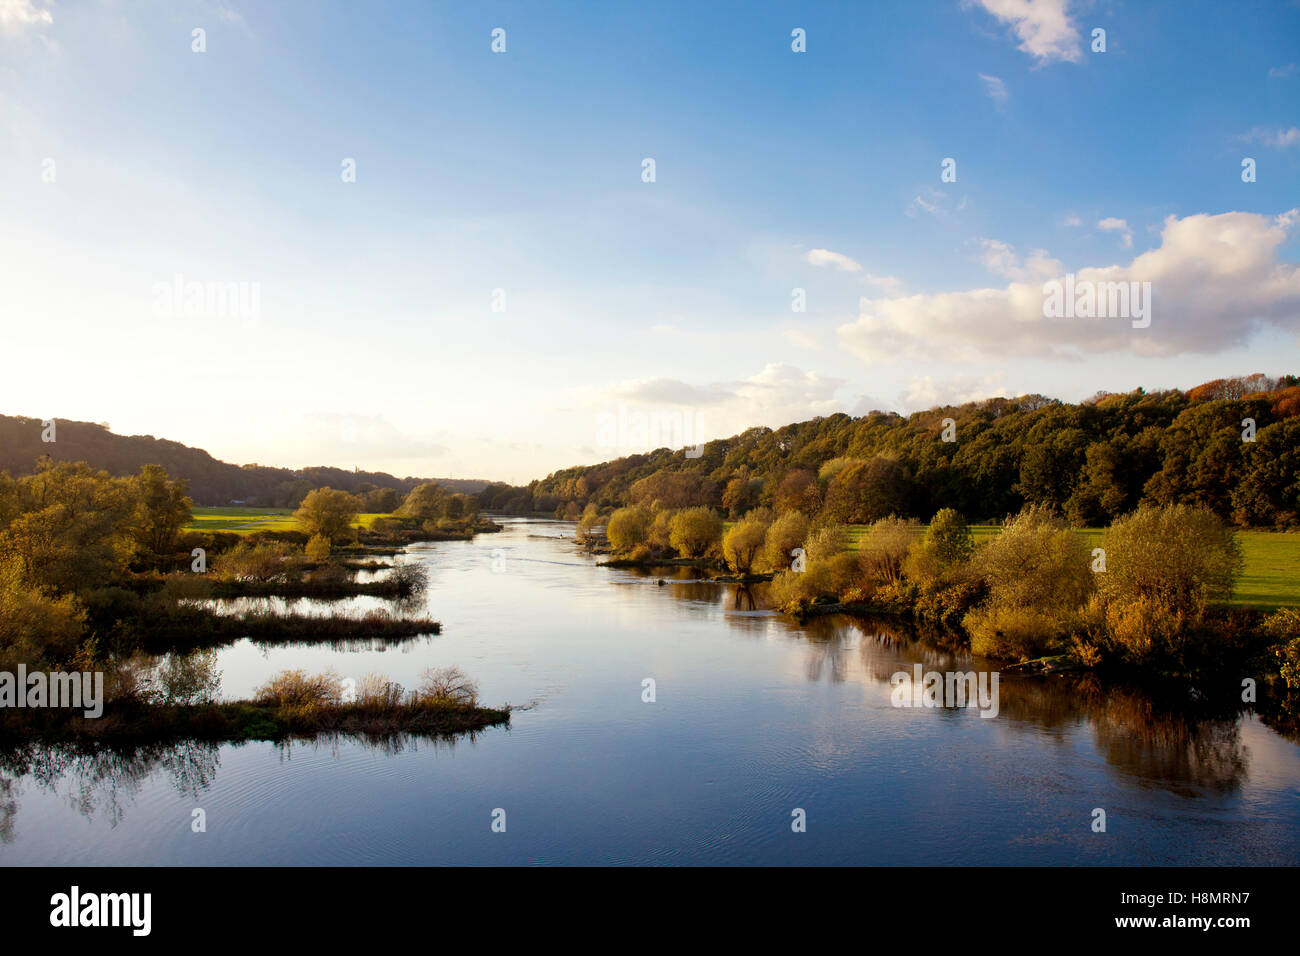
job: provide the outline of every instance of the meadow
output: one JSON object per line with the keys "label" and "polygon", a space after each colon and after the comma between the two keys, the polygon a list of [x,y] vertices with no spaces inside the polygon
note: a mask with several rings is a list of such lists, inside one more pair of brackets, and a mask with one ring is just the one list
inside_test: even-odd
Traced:
{"label": "meadow", "polygon": [[[304,531],[291,509],[243,507],[224,507],[193,507],[192,512],[192,521],[184,530],[188,532],[209,532],[218,531],[245,534],[264,531]],[[362,513],[356,522],[365,528],[370,528],[375,520],[389,515],[379,513]]]}

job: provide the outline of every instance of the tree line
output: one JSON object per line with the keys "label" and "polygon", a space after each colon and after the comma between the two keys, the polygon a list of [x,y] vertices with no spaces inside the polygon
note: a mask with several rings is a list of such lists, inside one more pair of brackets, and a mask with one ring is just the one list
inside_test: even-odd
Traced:
{"label": "tree line", "polygon": [[1300,378],[1291,374],[1274,379],[1259,374],[1208,382],[1191,389],[1100,393],[1075,405],[1036,394],[946,406],[908,415],[876,411],[860,417],[838,414],[773,429],[760,427],[705,444],[699,458],[666,448],[558,471],[523,487],[494,483],[477,495],[482,509],[578,519],[591,504],[604,515],[626,505],[712,508],[733,519],[764,506],[779,512],[796,510],[827,523],[866,524],[892,515],[926,520],[948,507],[975,521],[999,521],[1029,505],[1050,508],[1075,526],[1104,526],[1141,506],[1199,505],[1237,527],[1300,528]]}

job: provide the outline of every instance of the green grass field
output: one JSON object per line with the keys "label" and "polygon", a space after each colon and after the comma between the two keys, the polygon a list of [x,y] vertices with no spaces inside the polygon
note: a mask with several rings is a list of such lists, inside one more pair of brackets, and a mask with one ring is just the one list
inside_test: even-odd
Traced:
{"label": "green grass field", "polygon": [[[196,507],[192,509],[193,518],[191,524],[186,527],[185,531],[220,531],[247,534],[259,531],[297,531],[302,529],[290,509],[234,507]],[[380,513],[364,513],[358,516],[358,523],[368,529],[377,518],[388,516]]]}

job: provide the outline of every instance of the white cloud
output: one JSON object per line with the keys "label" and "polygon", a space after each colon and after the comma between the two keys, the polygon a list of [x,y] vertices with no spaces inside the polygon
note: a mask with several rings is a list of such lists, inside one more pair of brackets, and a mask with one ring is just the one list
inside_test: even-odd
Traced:
{"label": "white cloud", "polygon": [[932,189],[929,193],[936,200],[933,202],[928,202],[919,195],[915,196],[907,211],[909,215],[915,215],[915,210],[918,208],[932,215],[939,214],[939,209],[938,198]]}
{"label": "white cloud", "polygon": [[1296,74],[1298,66],[1294,63],[1290,63],[1283,66],[1270,68],[1268,72],[1269,76],[1275,78],[1281,78],[1290,76]]}
{"label": "white cloud", "polygon": [[1009,95],[1004,82],[1001,78],[978,73],[979,78],[984,82],[987,95],[991,98],[998,109],[1004,108],[1008,99]]}
{"label": "white cloud", "polygon": [[754,375],[739,381],[698,385],[674,379],[661,378],[619,383],[605,388],[581,389],[582,403],[596,412],[617,416],[620,410],[647,415],[678,410],[690,418],[698,432],[690,440],[704,440],[736,434],[756,425],[774,427],[846,410],[846,402],[837,396],[846,380],[811,372],[783,363],[770,363]]}
{"label": "white cloud", "polygon": [[898,398],[905,413],[952,405],[957,405],[992,397],[1011,397],[1003,384],[1004,373],[998,372],[992,375],[978,379],[960,376],[948,378],[938,384],[929,376],[914,377],[909,380],[907,387]]}
{"label": "white cloud", "polygon": [[890,293],[895,293],[901,290],[902,284],[902,280],[896,277],[890,276],[878,276],[867,272],[862,279],[865,283],[881,288]]}
{"label": "white cloud", "polygon": [[1056,60],[1080,62],[1083,58],[1079,34],[1067,12],[1068,0],[964,0],[967,6],[976,3],[1004,24],[1009,24],[1020,42],[1018,48],[1034,57],[1041,63]]}
{"label": "white cloud", "polygon": [[1131,249],[1133,245],[1133,231],[1124,219],[1110,217],[1101,219],[1097,224],[1097,228],[1105,232],[1119,232],[1121,236],[1121,244],[1123,249]]}
{"label": "white cloud", "polygon": [[1010,244],[997,239],[979,239],[981,250],[978,260],[993,274],[1020,281],[1044,280],[1060,274],[1064,267],[1060,261],[1052,258],[1045,250],[1032,250],[1027,258],[1023,262]]}
{"label": "white cloud", "polygon": [[1240,138],[1246,141],[1259,143],[1271,148],[1284,149],[1300,145],[1300,128],[1292,127],[1288,129],[1256,127]]}
{"label": "white cloud", "polygon": [[832,266],[843,271],[855,273],[861,271],[862,266],[857,262],[848,256],[825,249],[813,249],[806,254],[805,259],[811,264],[819,267]]}
{"label": "white cloud", "polygon": [[36,7],[32,0],[0,0],[0,33],[15,34],[38,24],[52,24],[53,20],[50,11]]}
{"label": "white cloud", "polygon": [[[915,196],[905,211],[908,216],[915,217],[919,211],[940,218],[944,217],[949,214],[948,206],[950,194],[927,186],[923,193]],[[967,197],[963,196],[955,207],[958,212],[966,208],[967,202]]]}
{"label": "white cloud", "polygon": [[1169,217],[1163,225],[1160,246],[1135,257],[1129,264],[1076,269],[1076,281],[1107,282],[1152,282],[1151,327],[1136,330],[1128,319],[1045,319],[1043,282],[1013,281],[1005,287],[861,300],[859,318],[838,328],[841,341],[863,361],[974,359],[986,356],[1040,356],[1073,359],[1087,353],[1128,352],[1150,356],[1209,353],[1245,344],[1258,330],[1268,327],[1300,332],[1300,265],[1278,260],[1279,250],[1300,218],[1300,209],[1276,217],[1240,212]]}

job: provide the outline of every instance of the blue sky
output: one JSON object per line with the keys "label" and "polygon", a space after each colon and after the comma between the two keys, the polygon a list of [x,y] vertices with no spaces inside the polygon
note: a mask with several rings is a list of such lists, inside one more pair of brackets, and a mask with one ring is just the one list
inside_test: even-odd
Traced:
{"label": "blue sky", "polygon": [[[509,3],[141,2],[0,0],[0,331],[0,411],[110,422],[115,431],[172,437],[237,462],[356,465],[405,473],[525,479],[638,449],[610,446],[600,421],[640,414],[686,422],[687,441],[839,411],[914,410],[942,402],[1038,391],[1075,401],[1099,390],[1191,385],[1222,374],[1297,372],[1300,296],[1300,5],[999,0],[895,3]],[[1151,328],[1109,319],[1046,327],[1034,319],[1043,281],[1066,273],[1153,282]],[[158,288],[181,284],[257,286],[256,312],[160,305]],[[956,159],[957,182],[940,182],[941,160]],[[1242,182],[1242,158],[1256,160],[1256,182]],[[806,30],[806,53],[791,50],[793,28]],[[1106,52],[1091,51],[1093,28],[1106,30]],[[793,289],[805,290],[807,311],[791,311]],[[493,29],[505,29],[505,53],[491,51]],[[356,160],[356,182],[341,179],[343,160]],[[655,160],[655,182],[641,181],[645,157]]]}

